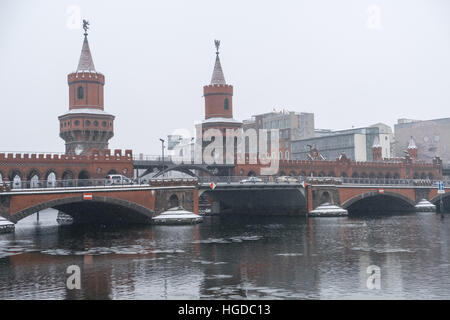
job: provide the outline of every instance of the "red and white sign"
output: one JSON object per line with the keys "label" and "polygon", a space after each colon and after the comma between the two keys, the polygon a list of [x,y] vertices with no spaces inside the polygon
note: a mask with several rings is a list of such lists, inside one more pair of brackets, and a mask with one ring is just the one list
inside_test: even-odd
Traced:
{"label": "red and white sign", "polygon": [[93,198],[93,197],[92,193],[83,193],[83,200],[92,200]]}
{"label": "red and white sign", "polygon": [[306,181],[303,181],[301,184],[304,189],[306,188]]}
{"label": "red and white sign", "polygon": [[384,192],[384,189],[380,189],[377,191],[381,194],[385,193]]}
{"label": "red and white sign", "polygon": [[214,190],[216,186],[217,185],[213,182],[210,183],[210,187],[213,191]]}

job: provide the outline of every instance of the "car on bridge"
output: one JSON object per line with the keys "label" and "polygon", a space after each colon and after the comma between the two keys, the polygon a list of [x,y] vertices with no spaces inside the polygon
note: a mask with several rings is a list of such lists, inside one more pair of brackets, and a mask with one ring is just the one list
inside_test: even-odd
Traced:
{"label": "car on bridge", "polygon": [[299,181],[296,177],[290,176],[280,176],[276,178],[276,182],[297,182]]}
{"label": "car on bridge", "polygon": [[130,179],[122,175],[108,175],[106,178],[106,184],[109,185],[132,185],[133,183],[134,182]]}
{"label": "car on bridge", "polygon": [[263,182],[263,180],[257,177],[252,177],[254,176],[250,177],[249,177],[243,180],[241,180],[241,183],[252,183]]}

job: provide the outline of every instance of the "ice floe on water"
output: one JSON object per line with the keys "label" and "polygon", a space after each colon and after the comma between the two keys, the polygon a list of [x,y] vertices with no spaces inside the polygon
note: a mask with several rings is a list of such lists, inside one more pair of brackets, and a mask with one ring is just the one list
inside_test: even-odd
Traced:
{"label": "ice floe on water", "polygon": [[217,275],[207,276],[206,279],[211,280],[220,279],[224,279],[233,278],[233,276],[231,275],[219,274]]}
{"label": "ice floe on water", "polygon": [[196,240],[191,243],[197,244],[195,243],[208,244],[217,243],[221,244],[240,243],[244,242],[245,241],[256,241],[261,239],[264,237],[255,235],[253,236],[236,236],[228,238],[210,238],[203,240]]}
{"label": "ice floe on water", "polygon": [[1,240],[0,243],[0,258],[8,257],[11,256],[19,254],[39,251],[40,250],[36,249],[35,244],[30,240]]}
{"label": "ice floe on water", "polygon": [[55,255],[104,255],[108,254],[127,255],[134,255],[157,254],[167,254],[184,253],[184,250],[177,249],[159,250],[161,249],[146,248],[139,246],[134,245],[127,247],[98,247],[92,248],[85,250],[78,250],[56,249],[51,249],[40,251],[44,254]]}
{"label": "ice floe on water", "polygon": [[412,253],[416,252],[414,250],[398,248],[380,248],[354,247],[355,248],[351,248],[351,250],[356,251],[370,252],[381,253]]}
{"label": "ice floe on water", "polygon": [[288,257],[295,256],[303,256],[303,254],[301,253],[279,253],[274,255],[279,256],[284,256]]}
{"label": "ice floe on water", "polygon": [[195,260],[191,260],[193,261],[191,262],[198,263],[205,265],[216,265],[227,264],[227,262],[218,262],[203,260],[193,259]]}

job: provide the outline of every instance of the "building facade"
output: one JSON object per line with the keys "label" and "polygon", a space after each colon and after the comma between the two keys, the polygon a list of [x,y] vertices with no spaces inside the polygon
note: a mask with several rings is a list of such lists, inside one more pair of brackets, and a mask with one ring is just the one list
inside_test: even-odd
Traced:
{"label": "building facade", "polygon": [[448,166],[450,163],[450,118],[442,118],[440,119],[428,120],[424,121],[405,119],[399,119],[397,124],[394,125],[395,141],[394,151],[396,156],[401,156],[407,149],[411,137],[413,137],[418,148],[418,160],[430,161],[437,155],[441,158],[444,164]]}
{"label": "building facade", "polygon": [[246,130],[252,128],[258,132],[259,129],[279,129],[279,159],[286,160],[292,159],[292,141],[302,139],[306,139],[314,136],[314,113],[301,113],[283,110],[279,112],[272,112],[255,115],[250,119],[244,121],[243,129]]}
{"label": "building facade", "polygon": [[372,127],[359,128],[336,131],[328,131],[322,130],[319,136],[307,139],[297,140],[292,142],[292,150],[293,160],[303,160],[307,159],[311,149],[314,145],[318,149],[324,158],[328,160],[332,160],[338,157],[343,153],[350,159],[354,161],[373,161],[372,147],[376,141],[381,147],[381,158],[391,158],[391,142],[392,136],[388,133],[380,133],[381,129],[377,126]]}

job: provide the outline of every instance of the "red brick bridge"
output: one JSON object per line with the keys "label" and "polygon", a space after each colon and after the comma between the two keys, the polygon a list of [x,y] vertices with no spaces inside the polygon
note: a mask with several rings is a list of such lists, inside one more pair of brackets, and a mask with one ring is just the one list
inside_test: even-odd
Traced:
{"label": "red brick bridge", "polygon": [[92,222],[111,223],[149,223],[153,216],[171,207],[180,206],[198,214],[198,190],[195,181],[185,179],[184,181],[166,181],[162,183],[157,183],[142,185],[97,186],[41,188],[29,189],[14,189],[6,191],[0,191],[0,215],[14,223],[36,212],[49,208],[57,209],[73,217],[76,222],[88,223]]}
{"label": "red brick bridge", "polygon": [[[348,210],[350,215],[364,213],[387,213],[410,212],[415,211],[415,205],[423,199],[429,200],[440,209],[440,196],[437,192],[437,184],[431,180],[409,179],[363,179],[323,177],[309,178],[301,182],[279,182],[273,177],[258,177],[261,181],[242,180],[242,177],[203,177],[199,183],[200,195],[207,195],[212,201],[212,209],[214,213],[223,213],[230,212],[239,213],[282,214],[296,215],[309,212],[324,203],[331,203],[342,207]],[[443,198],[444,209],[450,208],[450,188],[446,188]]]}

